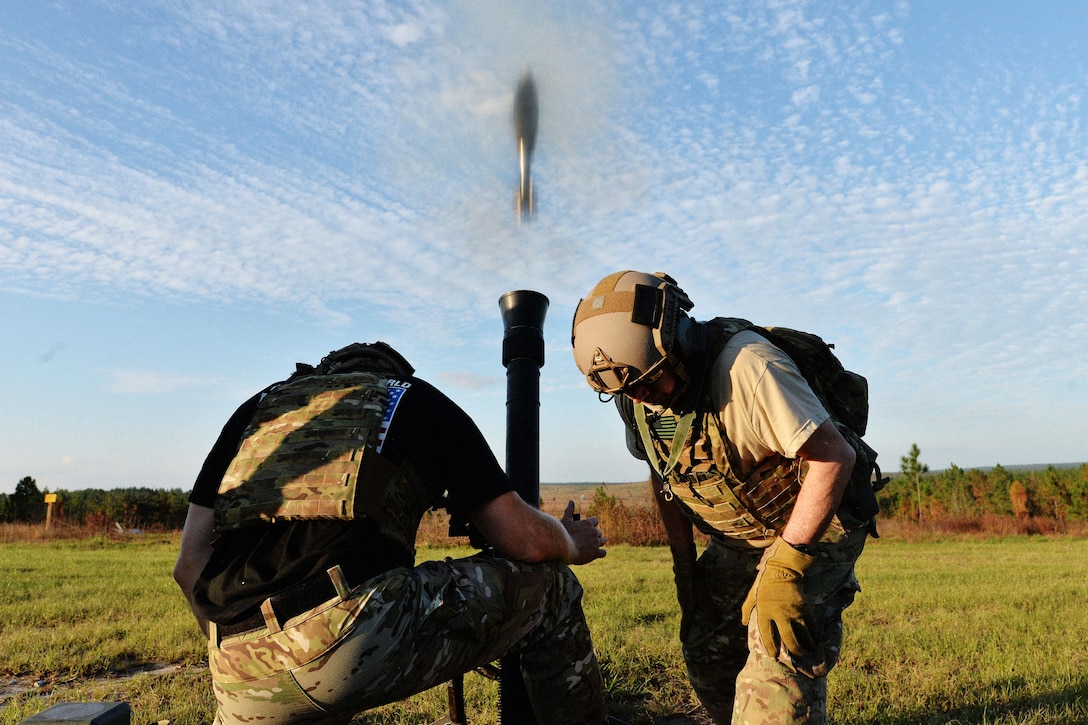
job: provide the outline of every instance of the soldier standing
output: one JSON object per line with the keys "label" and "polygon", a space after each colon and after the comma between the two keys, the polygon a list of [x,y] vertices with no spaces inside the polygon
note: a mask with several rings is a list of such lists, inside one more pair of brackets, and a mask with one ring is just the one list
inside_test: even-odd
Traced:
{"label": "soldier standing", "polygon": [[[627,424],[628,447],[635,456],[650,462],[650,482],[669,536],[682,619],[680,635],[690,681],[715,723],[809,725],[826,723],[826,675],[837,661],[842,637],[841,615],[859,589],[853,567],[873,526],[875,499],[868,481],[870,465],[845,438],[790,357],[745,324],[721,318],[703,323],[686,316],[692,302],[669,275],[624,271],[604,277],[577,306],[571,339],[576,364],[604,401],[612,395]],[[697,558],[692,524],[710,537],[705,551]]]}
{"label": "soldier standing", "polygon": [[[512,653],[519,653],[530,700],[540,724],[605,723],[600,672],[581,606],[582,589],[567,564],[584,564],[606,555],[596,518],[575,521],[572,501],[560,521],[525,503],[515,491],[475,425],[457,405],[420,378],[398,352],[380,343],[352,345],[329,354],[316,368],[301,364],[294,375],[249,399],[228,421],[196,479],[174,575],[209,639],[209,662],[217,704],[216,723],[346,723],[357,713],[417,693]],[[445,495],[451,513],[469,519],[493,549],[464,559],[415,563],[415,536],[422,516]]]}

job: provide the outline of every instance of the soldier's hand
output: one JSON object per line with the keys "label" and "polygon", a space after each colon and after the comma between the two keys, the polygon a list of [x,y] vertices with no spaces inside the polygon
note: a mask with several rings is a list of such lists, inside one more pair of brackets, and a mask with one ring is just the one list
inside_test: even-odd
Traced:
{"label": "soldier's hand", "polygon": [[577,564],[584,564],[605,556],[607,552],[603,549],[606,541],[603,533],[598,527],[598,520],[595,516],[587,519],[576,518],[574,501],[570,500],[567,505],[561,521],[574,542],[577,551],[576,558],[570,563]]}
{"label": "soldier's hand", "polygon": [[757,577],[742,606],[742,623],[748,625],[754,608],[763,646],[772,657],[777,657],[782,645],[795,657],[802,657],[816,649],[813,633],[817,631],[809,608],[804,599],[803,592],[804,573],[815,560],[814,556],[799,551],[779,537],[771,546],[763,569]]}

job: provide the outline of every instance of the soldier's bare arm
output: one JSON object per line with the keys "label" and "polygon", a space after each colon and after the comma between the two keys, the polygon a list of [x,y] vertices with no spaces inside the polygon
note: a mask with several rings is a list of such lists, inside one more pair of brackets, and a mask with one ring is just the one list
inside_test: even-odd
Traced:
{"label": "soldier's bare arm", "polygon": [[604,556],[604,538],[597,526],[597,518],[573,521],[573,503],[569,503],[562,521],[540,511],[529,505],[515,492],[509,492],[486,503],[470,515],[472,522],[499,554],[513,559],[530,563],[549,561],[561,561],[568,564],[584,564]]}
{"label": "soldier's bare arm", "polygon": [[791,544],[814,545],[823,534],[837,510],[852,471],[856,456],[855,452],[838,431],[831,420],[826,420],[809,438],[798,452],[798,456],[808,462],[809,468],[804,480],[793,511],[782,533],[782,538]]}

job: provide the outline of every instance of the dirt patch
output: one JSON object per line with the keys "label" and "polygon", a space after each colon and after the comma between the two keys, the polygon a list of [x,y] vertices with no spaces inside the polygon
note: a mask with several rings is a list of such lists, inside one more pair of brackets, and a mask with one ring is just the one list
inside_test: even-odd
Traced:
{"label": "dirt patch", "polygon": [[51,677],[40,678],[33,676],[14,677],[0,680],[0,708],[4,705],[8,699],[29,692],[47,696],[56,689],[73,684],[90,684],[129,679],[141,674],[166,674],[174,672],[187,665],[175,663],[153,662],[136,665],[115,671],[105,676],[85,678],[77,676]]}

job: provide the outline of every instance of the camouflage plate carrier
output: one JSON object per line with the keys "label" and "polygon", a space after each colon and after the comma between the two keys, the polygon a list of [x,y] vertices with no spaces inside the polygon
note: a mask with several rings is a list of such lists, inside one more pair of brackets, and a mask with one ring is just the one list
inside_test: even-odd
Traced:
{"label": "camouflage plate carrier", "polygon": [[[741,469],[701,388],[695,392],[695,410],[672,416],[653,416],[642,404],[635,404],[633,417],[649,460],[664,482],[665,499],[677,498],[699,530],[742,541],[766,540],[775,536],[789,519],[808,466],[801,460],[774,455],[759,465],[749,476],[742,478],[736,473]],[[707,323],[708,340],[705,366],[711,366],[734,333],[749,329],[762,335],[792,358],[859,457],[842,507],[860,524],[876,514],[871,475],[873,468],[881,481],[873,452],[853,429],[860,425],[862,432],[867,418],[867,388],[863,377],[843,370],[827,344],[814,335],[777,328],[760,328],[740,318],[717,318]],[[831,368],[829,375],[837,375],[840,382],[820,384],[826,368]],[[837,416],[836,409],[849,406],[850,414]],[[844,398],[846,406],[834,402],[834,394]],[[808,351],[808,345],[822,346],[824,351]],[[851,426],[844,425],[838,418],[849,417]],[[699,384],[706,385],[705,369]]]}
{"label": "camouflage plate carrier", "polygon": [[[215,529],[220,532],[276,521],[316,519],[352,520],[365,515],[377,521],[386,534],[413,550],[418,519],[411,513],[426,510],[424,489],[408,472],[395,466],[375,450],[387,403],[387,380],[374,372],[298,375],[270,389],[261,401],[236,455],[223,478],[215,505]],[[394,506],[389,497],[400,498]]]}

